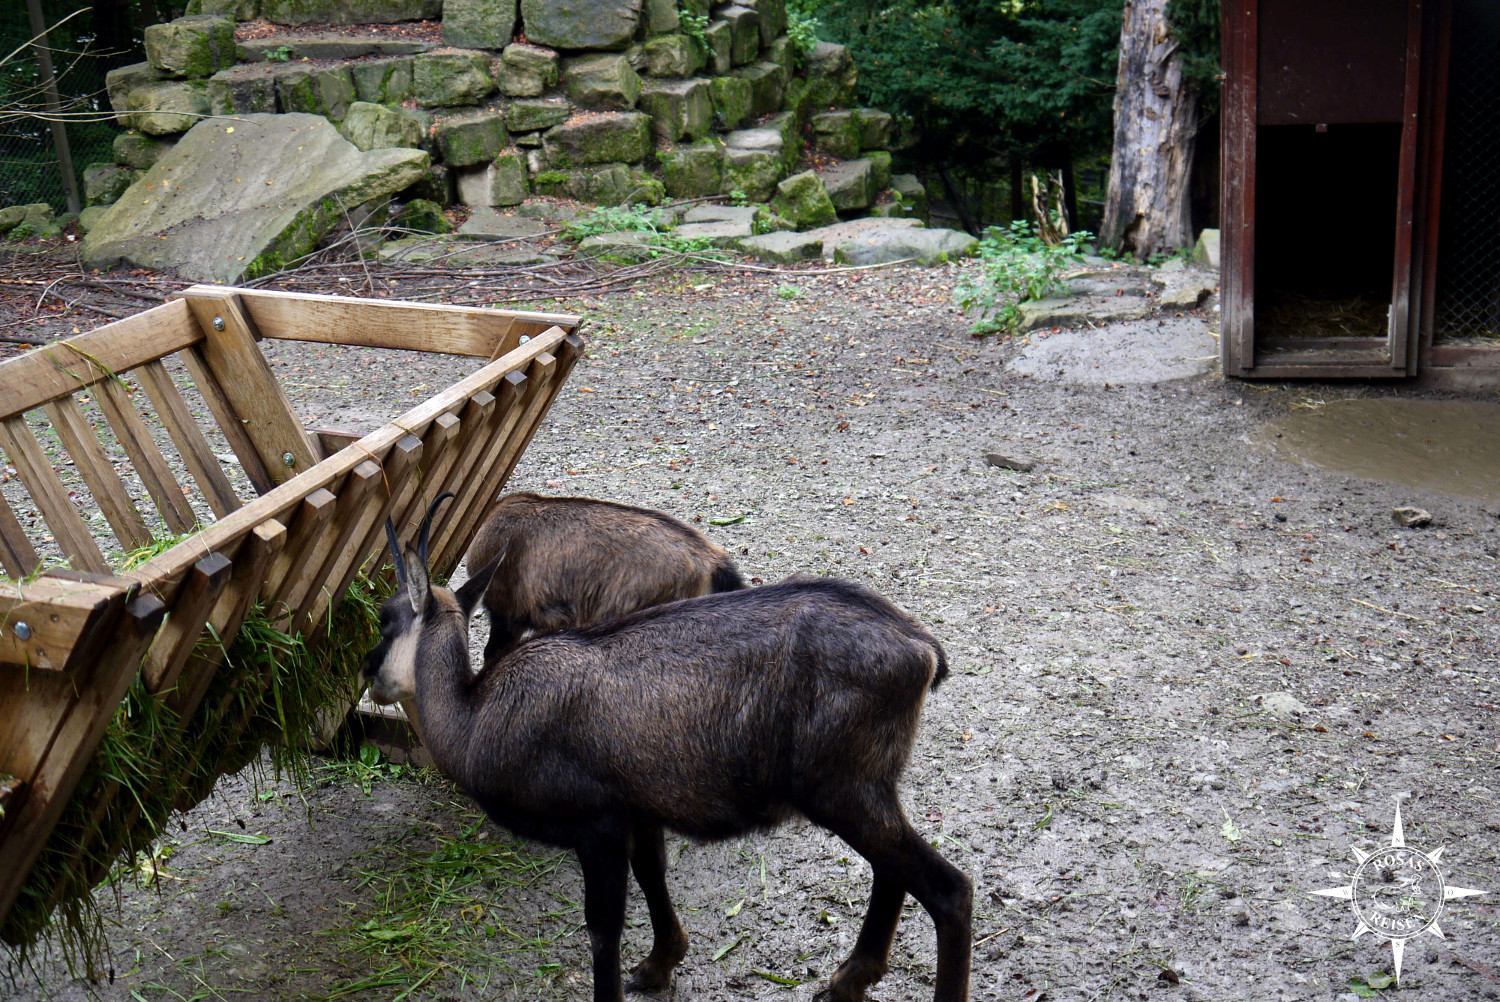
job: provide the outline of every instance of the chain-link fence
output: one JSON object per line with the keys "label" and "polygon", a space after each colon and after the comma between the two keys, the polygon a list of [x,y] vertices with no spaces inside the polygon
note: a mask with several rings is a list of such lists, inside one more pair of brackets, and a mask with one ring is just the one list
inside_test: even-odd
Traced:
{"label": "chain-link fence", "polygon": [[1440,241],[1434,335],[1441,339],[1500,338],[1500,9],[1490,0],[1462,0],[1454,5],[1443,166]]}
{"label": "chain-link fence", "polygon": [[[0,123],[0,206],[46,202],[59,212],[68,210],[68,176],[81,194],[84,169],[92,163],[112,161],[111,143],[120,129],[108,116],[110,108],[105,89],[105,74],[112,68],[143,60],[140,29],[158,18],[156,5],[124,0],[82,6],[77,0],[35,0],[45,27],[54,88],[49,88],[43,65],[30,41],[33,37],[31,0],[0,1]],[[54,134],[54,123],[60,124],[64,144]],[[67,151],[66,164],[59,151],[60,144]]]}

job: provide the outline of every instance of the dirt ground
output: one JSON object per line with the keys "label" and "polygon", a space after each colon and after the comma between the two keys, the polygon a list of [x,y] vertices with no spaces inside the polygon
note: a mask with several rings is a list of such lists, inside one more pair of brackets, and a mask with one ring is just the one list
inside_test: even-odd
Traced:
{"label": "dirt ground", "polygon": [[[1408,844],[1432,852],[1448,885],[1486,891],[1446,903],[1440,930],[1406,945],[1400,998],[1455,1000],[1500,997],[1497,610],[1500,506],[1290,465],[1251,445],[1265,424],[1342,398],[1422,395],[1382,386],[1226,383],[1217,376],[1084,387],[1008,373],[1016,342],[971,339],[950,298],[958,266],[834,275],[661,275],[636,291],[534,307],[584,312],[589,348],[510,487],[642,503],[693,521],[734,552],[747,578],[826,573],[865,582],[920,617],[944,644],[955,673],[931,698],[903,792],[912,821],[975,883],[973,996],[977,999],[1303,1000],[1390,996],[1391,947],[1372,933],[1356,941],[1350,903],[1311,893],[1351,884],[1355,853],[1391,844],[1397,802]],[[231,776],[167,838],[142,887],[124,874],[112,937],[114,980],[91,989],[106,999],[587,999],[590,982],[578,869],[571,856],[510,839],[442,779],[371,761],[327,763],[309,788]],[[869,867],[833,837],[800,822],[773,833],[707,846],[672,840],[669,881],[692,942],[671,999],[809,1000],[853,943],[869,886]],[[277,370],[310,422],[371,427],[453,381],[470,361],[277,345]],[[877,1000],[930,999],[935,948],[931,921],[910,900]],[[18,1000],[83,998],[91,991],[52,955],[12,986]],[[650,943],[643,904],[634,890],[624,955],[633,963]],[[1409,504],[1433,513],[1429,527],[1397,528],[1390,510]],[[987,451],[1036,461],[1028,473],[986,464]]]}

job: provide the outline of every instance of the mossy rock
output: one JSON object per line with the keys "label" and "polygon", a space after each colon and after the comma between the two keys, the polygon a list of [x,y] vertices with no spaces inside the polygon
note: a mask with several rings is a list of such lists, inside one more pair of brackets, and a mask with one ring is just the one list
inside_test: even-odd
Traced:
{"label": "mossy rock", "polygon": [[503,111],[483,111],[462,114],[439,120],[435,127],[435,138],[443,160],[452,167],[470,166],[491,161],[509,144],[509,138]]}
{"label": "mossy rock", "polygon": [[530,45],[512,44],[505,47],[501,57],[497,80],[501,93],[511,97],[537,97],[558,84],[560,76],[560,59],[555,51]]}
{"label": "mossy rock", "polygon": [[267,63],[237,65],[214,74],[207,82],[206,91],[211,114],[224,116],[254,113],[274,113],[277,109],[277,100],[275,70]]}
{"label": "mossy rock", "polygon": [[578,118],[554,127],[545,133],[543,150],[548,166],[564,169],[585,165],[618,162],[635,163],[640,161],[652,150],[651,117],[638,112],[613,112]]}
{"label": "mossy rock", "polygon": [[770,207],[776,214],[791,221],[801,230],[830,224],[837,220],[837,212],[823,181],[811,170],[780,181],[776,193],[771,200]]}
{"label": "mossy rock", "polygon": [[606,206],[624,204],[658,204],[665,196],[665,189],[660,179],[654,178],[641,169],[626,164],[616,163],[568,171],[556,170],[543,171],[533,178],[534,190],[539,194],[550,197],[569,197],[583,202]]}
{"label": "mossy rock", "polygon": [[684,139],[695,140],[707,133],[713,122],[712,85],[703,78],[669,82],[654,82],[642,89],[639,101],[639,108],[651,116],[652,127],[657,136],[668,142]]}
{"label": "mossy rock", "polygon": [[604,110],[628,110],[634,108],[640,95],[641,79],[625,56],[613,54],[596,54],[566,60],[563,67],[563,82],[569,98],[580,107]]}
{"label": "mossy rock", "polygon": [[521,12],[527,36],[534,43],[565,50],[616,50],[625,48],[634,36],[640,23],[642,0],[521,0]]}
{"label": "mossy rock", "polygon": [[168,151],[172,148],[176,141],[175,137],[161,138],[145,134],[135,129],[116,135],[112,145],[114,156],[117,163],[142,171],[148,169]]}
{"label": "mossy rock", "polygon": [[134,172],[127,168],[111,163],[98,163],[87,166],[83,173],[83,192],[86,206],[104,206],[114,203],[134,180]]}
{"label": "mossy rock", "polygon": [[442,0],[261,0],[261,16],[274,23],[288,25],[329,24],[385,24],[434,19],[440,16],[443,7]]}
{"label": "mossy rock", "polygon": [[443,42],[447,45],[463,48],[501,49],[508,45],[514,35],[518,13],[517,0],[444,0],[441,30]]}
{"label": "mossy rock", "polygon": [[211,15],[181,17],[165,24],[151,24],[144,29],[143,37],[148,63],[157,70],[171,77],[204,78],[235,64],[234,22],[228,18]]}
{"label": "mossy rock", "polygon": [[706,54],[696,41],[683,34],[667,34],[648,40],[644,46],[647,74],[654,77],[689,78],[706,64]]}
{"label": "mossy rock", "polygon": [[714,77],[711,81],[715,127],[728,130],[736,129],[751,116],[753,90],[749,81],[739,76]]}
{"label": "mossy rock", "polygon": [[760,202],[771,198],[784,174],[782,163],[779,157],[772,153],[763,150],[725,149],[720,190],[722,194],[731,195],[737,192],[749,200]]}
{"label": "mossy rock", "polygon": [[411,98],[413,89],[413,57],[407,56],[379,58],[351,63],[350,67],[357,98],[362,101],[383,104],[398,104]]}
{"label": "mossy rock", "polygon": [[722,20],[715,20],[705,31],[705,39],[708,45],[707,64],[709,71],[716,76],[728,75],[733,66],[731,57],[732,53],[733,32],[729,22]]}
{"label": "mossy rock", "polygon": [[477,52],[438,52],[421,54],[414,57],[413,74],[413,92],[416,102],[423,107],[453,107],[478,104],[496,89],[490,73],[490,60],[485,54]]}
{"label": "mossy rock", "polygon": [[419,198],[406,202],[392,220],[393,225],[403,228],[428,233],[441,234],[450,232],[454,229],[453,225],[444,213],[443,206],[434,201]]}
{"label": "mossy rock", "polygon": [[816,146],[835,157],[850,159],[858,156],[862,148],[863,124],[859,112],[848,109],[815,114],[811,117],[810,126],[813,141]]}
{"label": "mossy rock", "polygon": [[505,125],[512,132],[532,132],[558,126],[572,116],[574,107],[565,99],[518,99],[507,105],[505,113]]}
{"label": "mossy rock", "polygon": [[135,128],[150,135],[165,135],[185,132],[204,118],[209,112],[205,83],[201,81],[163,81],[134,89],[130,93],[127,104],[131,111],[131,121]]}
{"label": "mossy rock", "polygon": [[349,65],[324,66],[299,64],[280,68],[276,71],[276,85],[280,109],[284,113],[300,112],[321,115],[335,121],[342,120],[355,98],[355,87]]}
{"label": "mossy rock", "polygon": [[662,179],[667,194],[676,199],[698,198],[720,193],[723,167],[723,148],[717,140],[708,139],[688,146],[664,146],[655,152],[662,169]]}
{"label": "mossy rock", "polygon": [[340,133],[362,151],[390,147],[421,148],[425,137],[419,119],[405,109],[395,109],[369,102],[353,102],[339,127]]}

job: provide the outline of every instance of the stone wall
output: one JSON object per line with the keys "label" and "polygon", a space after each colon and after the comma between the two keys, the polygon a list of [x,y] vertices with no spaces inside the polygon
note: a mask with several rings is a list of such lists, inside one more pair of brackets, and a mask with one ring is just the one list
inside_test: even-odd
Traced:
{"label": "stone wall", "polygon": [[[114,70],[107,79],[109,98],[124,131],[115,144],[117,165],[96,165],[90,203],[106,204],[129,183],[129,173],[147,168],[186,130],[206,116],[303,112],[326,116],[358,148],[420,147],[433,157],[432,177],[416,193],[446,204],[507,206],[536,193],[606,205],[735,194],[756,202],[772,199],[810,141],[824,154],[815,175],[838,214],[865,213],[889,184],[893,123],[885,112],[853,107],[857,71],[843,46],[823,42],[805,56],[795,53],[786,32],[785,0],[741,0],[709,6],[702,0],[611,0],[312,0],[194,0],[190,16],[146,29],[147,62]],[[388,23],[434,16],[441,9],[441,43],[303,28],[235,45],[233,19],[258,16],[288,26]],[[913,200],[896,199],[896,215]]]}

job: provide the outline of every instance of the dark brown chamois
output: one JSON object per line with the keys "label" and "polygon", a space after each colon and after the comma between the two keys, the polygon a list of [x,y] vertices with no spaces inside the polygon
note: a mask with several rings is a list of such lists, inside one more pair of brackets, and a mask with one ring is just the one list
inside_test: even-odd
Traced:
{"label": "dark brown chamois", "polygon": [[916,620],[857,583],[808,578],[654,606],[617,620],[533,638],[473,674],[468,653],[467,622],[495,570],[488,564],[455,592],[430,584],[425,560],[430,510],[415,547],[402,556],[389,524],[399,589],[381,608],[381,639],[363,668],[373,700],[386,703],[414,697],[419,726],[434,761],[473,796],[493,820],[522,836],[574,849],[582,867],[596,1002],[622,1002],[620,947],[630,871],[646,896],[654,946],[634,971],[631,990],[665,989],[688,946],[666,889],[664,828],[697,839],[720,839],[774,826],[800,814],[840,836],[871,863],[874,875],[868,911],[853,952],[836,970],[823,996],[838,1002],[857,1002],[883,974],[907,892],[933,917],[937,932],[936,1002],[968,999],[972,901],[971,882],[913,829],[902,811],[896,786],[913,746],[926,693],[948,674],[943,648]]}
{"label": "dark brown chamois", "polygon": [[691,526],[661,512],[584,497],[545,497],[528,492],[501,497],[487,512],[466,557],[471,576],[502,553],[506,554],[482,599],[491,624],[484,662],[495,661],[529,632],[546,633],[614,619],[659,603],[746,587],[727,552]]}

